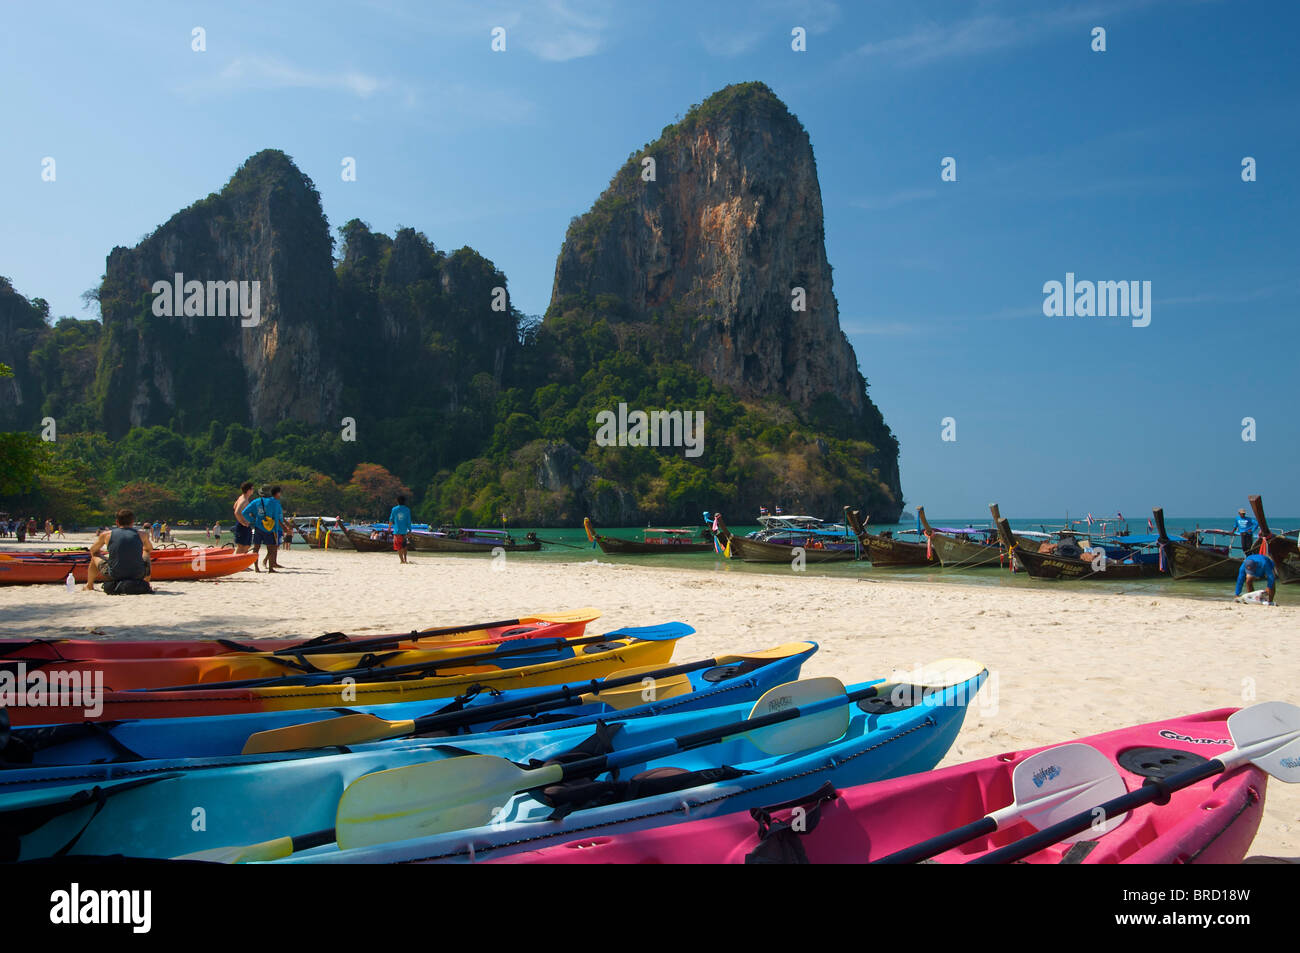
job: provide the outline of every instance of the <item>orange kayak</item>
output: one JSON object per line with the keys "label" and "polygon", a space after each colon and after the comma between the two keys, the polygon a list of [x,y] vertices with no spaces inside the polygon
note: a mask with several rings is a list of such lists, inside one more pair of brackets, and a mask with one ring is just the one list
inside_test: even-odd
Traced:
{"label": "orange kayak", "polygon": [[386,668],[417,663],[452,662],[461,656],[478,656],[517,643],[527,646],[529,640],[545,640],[558,648],[584,635],[585,623],[539,624],[516,627],[496,639],[460,642],[404,642],[375,651],[293,653],[253,652],[179,658],[93,658],[49,660],[22,655],[0,659],[0,670],[12,669],[22,661],[30,671],[38,669],[48,678],[77,672],[102,679],[105,690],[124,691],[275,677],[307,672],[334,672],[367,668],[379,674]]}
{"label": "orange kayak", "polygon": [[[229,575],[251,567],[257,556],[251,552],[236,554],[230,549],[219,549],[185,557],[158,558],[151,561],[151,577],[154,582],[206,579]],[[75,581],[84,584],[87,578],[88,562],[53,559],[0,559],[0,585],[51,583],[63,582],[70,571]]]}
{"label": "orange kayak", "polygon": [[[280,652],[326,644],[340,648],[357,640],[340,631],[313,638],[257,639],[247,643],[223,639],[163,640],[31,639],[0,641],[0,659],[36,661],[61,660],[181,658],[215,656],[234,653]],[[419,648],[434,644],[454,643],[459,644],[490,643],[514,638],[539,637],[571,638],[581,634],[589,623],[601,617],[601,610],[587,607],[582,609],[522,615],[517,619],[424,629],[386,635],[362,637],[357,649]]]}

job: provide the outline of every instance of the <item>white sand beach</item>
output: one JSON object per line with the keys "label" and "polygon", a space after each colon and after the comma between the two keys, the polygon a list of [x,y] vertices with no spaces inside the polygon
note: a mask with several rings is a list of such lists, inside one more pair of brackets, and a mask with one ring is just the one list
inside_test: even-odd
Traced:
{"label": "white sand beach", "polygon": [[[970,656],[987,664],[992,676],[945,763],[962,761],[1187,713],[1272,699],[1299,702],[1300,652],[1296,637],[1300,604],[1268,608],[1174,596],[1151,597],[1067,584],[1012,588],[898,580],[864,566],[859,578],[843,578],[641,567],[609,558],[572,563],[530,563],[528,554],[509,555],[499,570],[490,557],[412,554],[410,566],[400,566],[395,555],[294,548],[281,555],[286,571],[273,577],[246,572],[215,581],[160,583],[155,597],[116,597],[53,586],[0,587],[0,632],[6,637],[157,638],[315,636],[327,631],[376,634],[461,622],[510,618],[533,611],[596,606],[604,612],[592,632],[675,619],[699,629],[676,650],[679,661],[808,638],[822,646],[804,673],[858,681],[946,656]],[[1265,816],[1251,855],[1300,858],[1300,789],[1270,782]]]}

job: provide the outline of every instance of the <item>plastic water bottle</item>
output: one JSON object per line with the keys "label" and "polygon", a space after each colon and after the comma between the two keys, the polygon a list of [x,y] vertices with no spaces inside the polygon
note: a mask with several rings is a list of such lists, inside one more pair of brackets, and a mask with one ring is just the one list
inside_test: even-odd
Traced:
{"label": "plastic water bottle", "polygon": [[65,579],[65,590],[70,593],[74,591],[75,587],[75,581],[73,573],[70,570]]}

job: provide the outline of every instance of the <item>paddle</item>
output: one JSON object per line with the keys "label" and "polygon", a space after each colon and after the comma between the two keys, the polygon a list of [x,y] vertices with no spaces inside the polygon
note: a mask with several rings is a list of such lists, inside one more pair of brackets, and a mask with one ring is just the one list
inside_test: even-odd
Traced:
{"label": "paddle", "polygon": [[1249,762],[1285,783],[1300,783],[1300,707],[1277,701],[1260,703],[1238,711],[1229,717],[1227,724],[1234,746],[1232,751],[1159,781],[1149,781],[1133,791],[1114,798],[1045,828],[1037,833],[969,861],[976,864],[1012,863],[1084,830],[1101,818],[1111,818],[1153,802],[1167,803],[1170,794]]}
{"label": "paddle", "polygon": [[329,683],[357,676],[366,676],[369,682],[391,681],[414,672],[431,672],[441,668],[462,666],[598,643],[614,639],[633,638],[645,641],[672,641],[693,633],[694,628],[678,621],[655,626],[626,628],[602,634],[572,639],[543,639],[517,640],[500,644],[492,651],[388,667],[365,666],[335,671],[267,677],[220,682],[192,683],[175,686],[133,689],[128,691],[143,693],[175,691],[201,691],[238,688],[284,686],[309,686]]}
{"label": "paddle", "polygon": [[[742,737],[769,755],[778,756],[822,746],[842,737],[850,724],[849,704],[893,690],[894,685],[877,684],[848,694],[839,679],[822,677],[788,683],[770,690],[755,704],[744,720],[603,755],[532,769],[522,768],[509,760],[485,755],[472,755],[378,772],[358,778],[341,797],[335,825],[340,849],[421,837],[491,823],[503,803],[515,794],[576,778],[594,776],[619,767],[651,761],[733,737]],[[983,672],[982,664],[962,659],[958,665],[948,664],[946,675],[957,685]]]}
{"label": "paddle", "polygon": [[409,720],[389,721],[367,713],[344,715],[336,718],[263,731],[250,736],[243,749],[243,755],[359,744],[480,722],[508,715],[538,713],[556,708],[600,702],[619,710],[645,703],[644,682],[652,678],[656,702],[691,692],[688,673],[744,660],[769,660],[788,657],[807,650],[813,643],[789,643],[775,648],[742,655],[731,655],[671,666],[645,666],[617,671],[602,679],[594,679],[582,686],[565,685],[544,693],[451,712],[437,712]]}
{"label": "paddle", "polygon": [[[975,839],[1024,820],[1040,829],[1070,817],[1103,799],[1117,796],[1125,791],[1123,780],[1111,760],[1091,746],[1080,743],[1072,743],[1045,750],[1023,760],[1015,767],[1012,778],[1013,798],[1012,803],[977,820],[872,861],[877,864],[915,864]],[[1076,835],[1075,839],[1093,839],[1122,823],[1124,817],[1108,818],[1100,830],[1090,825],[1087,835]]]}
{"label": "paddle", "polygon": [[968,659],[943,659],[924,668],[935,674],[922,685],[878,683],[848,694],[836,678],[811,678],[779,686],[762,695],[745,720],[600,756],[531,770],[494,756],[471,755],[365,774],[346,788],[340,801],[334,830],[281,838],[250,845],[210,849],[176,858],[232,863],[275,859],[292,854],[296,844],[337,841],[340,849],[407,839],[488,824],[504,801],[518,792],[576,777],[592,776],[613,768],[648,761],[741,734],[767,754],[781,755],[827,744],[843,735],[849,723],[848,704],[899,690],[915,693],[960,685],[984,671],[982,664]]}
{"label": "paddle", "polygon": [[[572,624],[589,622],[600,617],[601,611],[592,607],[564,612],[542,613],[523,616],[517,619],[494,621],[415,631],[404,635],[393,635],[346,641],[277,649],[271,654],[290,654],[294,655],[351,652],[361,648],[368,648],[395,644],[402,641],[415,641],[484,629],[504,628],[525,624],[543,622],[562,624]],[[249,647],[247,651],[257,652],[256,647]]]}

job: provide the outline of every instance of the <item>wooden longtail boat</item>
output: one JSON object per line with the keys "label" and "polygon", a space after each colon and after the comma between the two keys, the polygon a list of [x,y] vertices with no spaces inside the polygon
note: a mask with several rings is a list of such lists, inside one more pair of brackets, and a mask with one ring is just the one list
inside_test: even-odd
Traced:
{"label": "wooden longtail boat", "polygon": [[717,519],[719,541],[725,546],[729,545],[732,558],[739,558],[747,562],[764,563],[792,563],[798,556],[797,550],[802,550],[803,558],[806,563],[818,563],[852,561],[859,557],[853,548],[827,548],[815,545],[797,546],[756,540],[751,538],[737,536],[730,532],[721,516]]}
{"label": "wooden longtail boat", "polygon": [[1265,552],[1274,560],[1279,584],[1300,582],[1300,548],[1295,540],[1283,535],[1274,535],[1269,530],[1260,495],[1250,495],[1248,499],[1259,527],[1260,545],[1259,553]]}
{"label": "wooden longtail boat", "polygon": [[846,518],[862,547],[862,558],[870,561],[874,567],[923,566],[940,563],[932,547],[923,542],[916,542],[898,539],[890,535],[867,533],[862,523],[859,512],[846,510]]}
{"label": "wooden longtail boat", "polygon": [[1005,545],[1013,551],[1013,561],[1017,568],[1027,572],[1031,577],[1052,579],[1121,581],[1158,576],[1162,571],[1157,562],[1121,562],[1114,559],[1087,558],[1071,537],[1064,536],[1055,544],[1047,544],[1043,547],[1052,551],[1040,552],[1020,541],[1018,545],[1005,518],[998,520],[998,529]]}
{"label": "wooden longtail boat", "polygon": [[533,533],[527,533],[523,542],[518,541],[504,531],[454,528],[429,532],[417,531],[408,535],[407,541],[409,548],[423,552],[460,553],[490,553],[497,549],[509,552],[522,552],[539,551],[543,546]]}
{"label": "wooden longtail boat", "polygon": [[917,506],[917,515],[936,555],[944,568],[967,568],[990,567],[996,568],[1007,565],[1005,551],[995,528],[965,531],[937,531],[928,523],[923,506]]}
{"label": "wooden longtail boat", "polygon": [[1215,547],[1202,545],[1199,533],[1185,534],[1184,538],[1174,539],[1168,536],[1162,507],[1155,507],[1152,512],[1167,570],[1174,579],[1236,580],[1243,559],[1230,556],[1230,547]]}
{"label": "wooden longtail boat", "polygon": [[386,539],[373,539],[367,534],[354,529],[341,523],[344,533],[354,549],[360,552],[391,552],[393,548],[391,534],[388,534]]}
{"label": "wooden longtail boat", "polygon": [[590,518],[585,517],[583,523],[589,541],[596,543],[605,554],[614,555],[682,554],[712,552],[714,547],[711,540],[706,537],[711,531],[703,527],[704,538],[696,538],[698,532],[688,529],[666,528],[647,528],[641,541],[621,539],[597,534]]}

